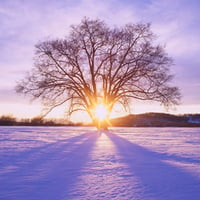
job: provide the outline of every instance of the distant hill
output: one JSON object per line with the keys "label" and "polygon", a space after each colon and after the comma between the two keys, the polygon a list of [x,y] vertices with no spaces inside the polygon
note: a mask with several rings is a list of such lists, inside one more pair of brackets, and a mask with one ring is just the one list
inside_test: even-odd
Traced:
{"label": "distant hill", "polygon": [[194,114],[180,115],[176,115],[161,113],[147,113],[143,114],[139,114],[135,115],[132,114],[127,116],[116,118],[111,120],[111,124],[114,126],[129,127],[200,127],[200,114]]}

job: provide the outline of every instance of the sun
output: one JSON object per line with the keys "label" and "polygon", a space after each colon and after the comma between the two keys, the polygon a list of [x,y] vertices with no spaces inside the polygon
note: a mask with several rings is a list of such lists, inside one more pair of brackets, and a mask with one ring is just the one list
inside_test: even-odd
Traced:
{"label": "sun", "polygon": [[94,114],[95,118],[96,118],[100,121],[106,120],[108,112],[108,111],[105,105],[101,104],[99,104],[95,107],[94,112]]}

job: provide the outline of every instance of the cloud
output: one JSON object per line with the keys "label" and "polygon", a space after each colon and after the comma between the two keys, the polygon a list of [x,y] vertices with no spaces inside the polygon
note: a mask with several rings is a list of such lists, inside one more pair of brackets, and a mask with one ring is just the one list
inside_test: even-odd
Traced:
{"label": "cloud", "polygon": [[[99,1],[85,0],[79,1],[79,5],[73,1],[50,1],[45,0],[29,1],[16,0],[16,1],[9,0],[7,1],[2,1],[5,3],[0,2],[1,7],[0,14],[0,21],[1,25],[0,36],[0,48],[1,52],[0,57],[0,67],[4,69],[6,65],[10,65],[9,70],[16,71],[16,65],[20,72],[22,68],[28,69],[31,66],[26,63],[31,63],[34,53],[34,45],[39,41],[41,41],[47,38],[51,38],[64,37],[68,33],[70,25],[80,23],[81,19],[85,16],[93,18],[101,18],[105,20],[109,23],[124,23],[124,20],[127,20],[131,18],[131,12],[125,12],[128,10],[113,6],[112,1]],[[117,12],[121,16],[119,21],[115,16]]]}
{"label": "cloud", "polygon": [[6,94],[5,90],[9,90],[15,86],[17,80],[21,79],[24,75],[24,71],[29,71],[33,64],[34,46],[38,41],[42,41],[48,38],[52,38],[63,37],[68,34],[70,25],[80,23],[81,19],[85,16],[92,18],[99,18],[106,21],[110,25],[122,25],[126,23],[147,22],[151,22],[153,31],[158,37],[158,42],[166,45],[166,50],[173,59],[175,64],[171,69],[176,75],[176,82],[183,92],[185,101],[190,102],[196,102],[200,97],[195,90],[199,89],[195,85],[199,84],[199,69],[200,59],[199,55],[200,49],[200,15],[199,11],[200,3],[198,0],[146,0],[140,1],[122,0],[104,0],[100,1],[90,0],[59,0],[36,0],[32,1],[24,0],[0,0],[0,22],[1,26],[0,33],[0,66],[1,72],[0,89],[5,89],[0,91],[1,95]]}
{"label": "cloud", "polygon": [[199,53],[200,51],[200,36],[200,15],[199,10],[200,2],[195,0],[188,1],[186,0],[165,0],[161,1],[155,0],[148,3],[144,9],[140,9],[138,13],[144,21],[148,21],[152,22],[152,30],[156,33],[158,37],[158,41],[166,45],[166,50],[169,55],[173,58],[174,62],[174,66],[172,66],[172,70],[175,75],[175,82],[181,89],[183,97],[182,103],[198,103],[200,96],[198,92],[199,88],[195,86],[199,84],[200,67],[199,69],[200,61]]}

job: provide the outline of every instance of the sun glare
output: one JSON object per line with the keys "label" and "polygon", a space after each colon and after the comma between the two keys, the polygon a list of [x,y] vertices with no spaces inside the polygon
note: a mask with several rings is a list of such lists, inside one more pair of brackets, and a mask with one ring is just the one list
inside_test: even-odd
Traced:
{"label": "sun glare", "polygon": [[102,121],[106,119],[108,111],[107,110],[106,106],[102,104],[99,104],[95,107],[94,112],[95,116],[98,120]]}

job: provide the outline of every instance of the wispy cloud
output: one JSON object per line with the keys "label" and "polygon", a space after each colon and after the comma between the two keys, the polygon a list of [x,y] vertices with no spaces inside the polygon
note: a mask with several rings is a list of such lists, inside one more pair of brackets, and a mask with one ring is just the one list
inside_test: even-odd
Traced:
{"label": "wispy cloud", "polygon": [[[132,1],[130,0],[104,0],[100,1],[90,0],[59,0],[36,0],[32,1],[20,0],[0,0],[0,22],[1,26],[0,33],[0,66],[1,72],[0,89],[10,90],[23,75],[21,72],[27,71],[31,69],[33,63],[34,49],[34,45],[39,41],[43,40],[48,37],[50,38],[63,37],[68,33],[70,25],[79,23],[81,19],[85,16],[92,18],[99,18],[104,20],[110,25],[121,25],[132,22],[151,22],[153,31],[158,37],[158,41],[166,45],[166,49],[169,54],[174,60],[175,64],[171,70],[176,74],[178,86],[183,90],[183,96],[186,102],[196,102],[200,97],[198,93],[194,91],[194,85],[190,87],[190,83],[195,84],[199,83],[200,63],[200,59],[199,55],[200,49],[200,14],[199,10],[200,6],[200,1],[196,0],[141,0]],[[183,86],[183,81],[188,87]]]}

